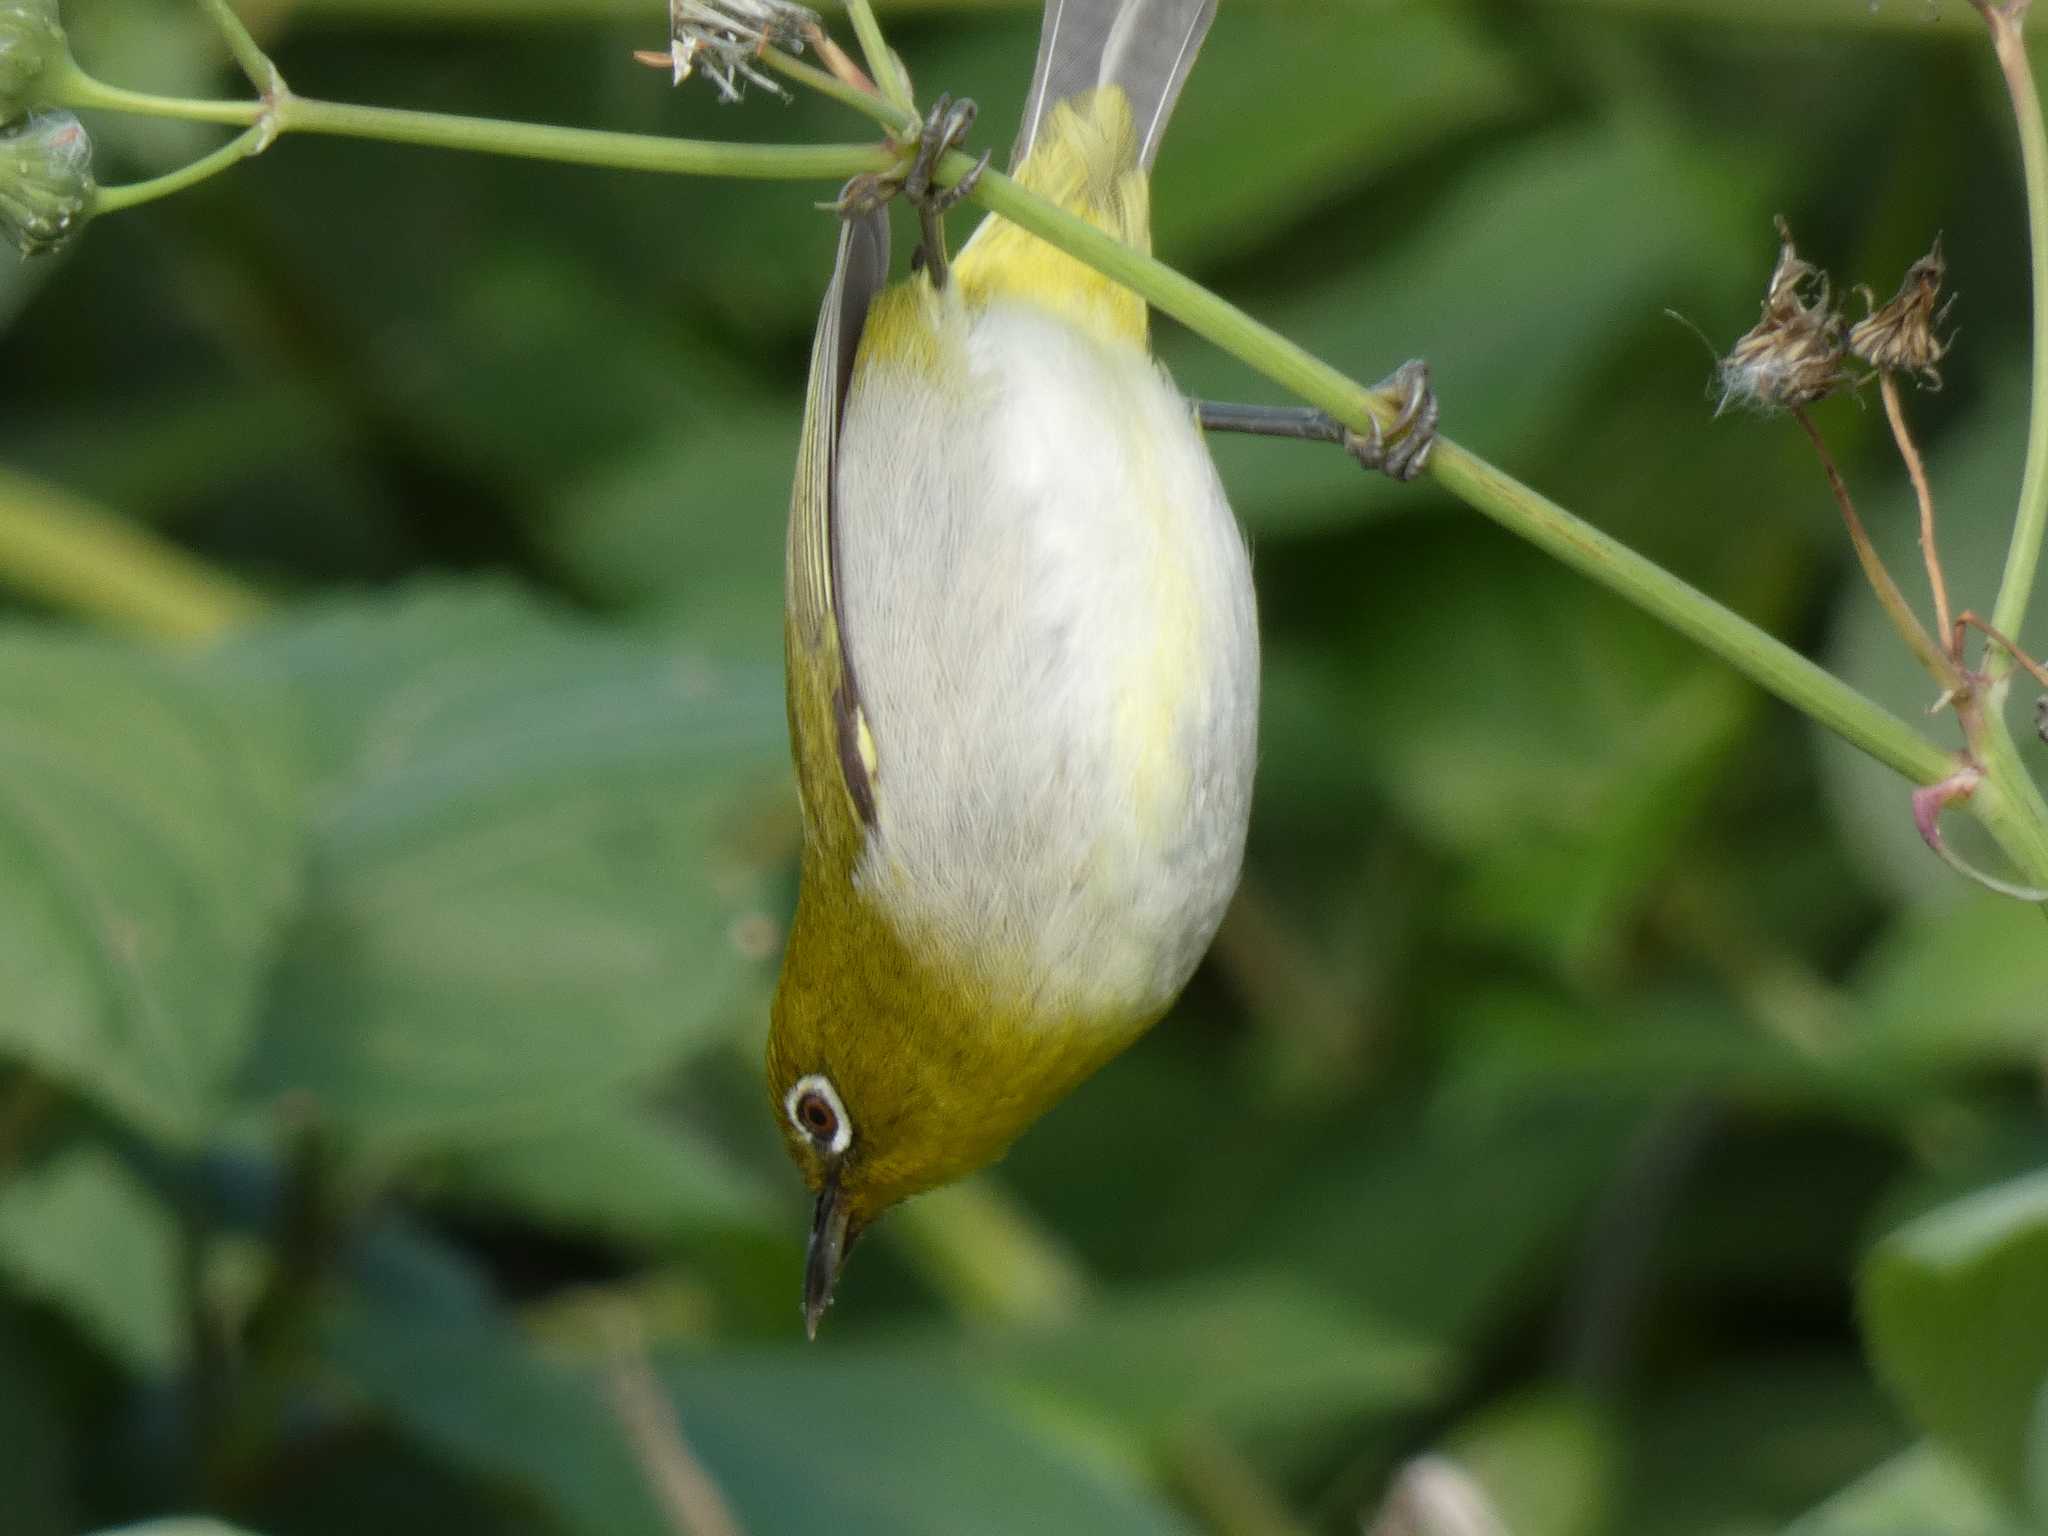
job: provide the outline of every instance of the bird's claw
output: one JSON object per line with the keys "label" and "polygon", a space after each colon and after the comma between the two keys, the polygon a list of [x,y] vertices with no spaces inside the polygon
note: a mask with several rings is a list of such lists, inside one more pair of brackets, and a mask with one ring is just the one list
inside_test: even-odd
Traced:
{"label": "bird's claw", "polygon": [[1400,482],[1413,481],[1425,468],[1437,435],[1440,406],[1431,384],[1428,364],[1419,358],[1408,361],[1374,387],[1376,393],[1398,395],[1401,404],[1392,425],[1383,429],[1375,418],[1369,433],[1346,430],[1342,446],[1366,469],[1380,471]]}
{"label": "bird's claw", "polygon": [[964,144],[979,111],[973,100],[942,94],[935,103],[920,134],[918,151],[902,177],[901,190],[918,209],[922,238],[913,259],[914,268],[926,271],[935,287],[945,287],[948,266],[943,229],[943,216],[971,193],[991,158],[985,152],[973,168],[949,189],[936,186],[934,178],[939,164],[946,154]]}

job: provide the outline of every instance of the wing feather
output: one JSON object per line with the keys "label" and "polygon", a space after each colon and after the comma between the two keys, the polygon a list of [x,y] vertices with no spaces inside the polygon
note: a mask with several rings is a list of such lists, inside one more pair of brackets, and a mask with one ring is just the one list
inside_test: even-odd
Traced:
{"label": "wing feather", "polygon": [[799,772],[810,805],[821,760],[829,753],[858,817],[871,824],[875,813],[874,754],[860,704],[838,600],[835,526],[838,444],[848,387],[869,307],[886,282],[889,244],[886,214],[880,210],[843,221],[834,270],[817,327],[787,535],[786,572],[792,726],[796,735]]}

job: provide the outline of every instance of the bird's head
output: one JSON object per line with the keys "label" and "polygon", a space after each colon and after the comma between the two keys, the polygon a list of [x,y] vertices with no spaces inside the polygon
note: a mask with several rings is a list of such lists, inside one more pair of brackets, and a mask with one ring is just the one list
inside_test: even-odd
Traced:
{"label": "bird's head", "polygon": [[853,1243],[890,1205],[990,1164],[1042,1112],[1125,1043],[1081,1022],[1027,1017],[969,971],[947,966],[939,944],[917,949],[874,924],[800,903],[774,1004],[767,1051],[767,1080],[774,1114],[791,1156],[816,1197],[803,1289],[807,1330],[814,1335]]}

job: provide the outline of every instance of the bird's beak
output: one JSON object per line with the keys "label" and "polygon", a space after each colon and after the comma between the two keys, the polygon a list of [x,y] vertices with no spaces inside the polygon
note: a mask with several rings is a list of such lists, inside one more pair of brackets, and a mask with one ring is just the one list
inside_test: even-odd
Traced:
{"label": "bird's beak", "polygon": [[848,1209],[841,1193],[837,1168],[830,1170],[817,1196],[806,1262],[803,1306],[807,1335],[814,1340],[821,1317],[830,1304],[837,1280],[856,1234],[850,1225]]}

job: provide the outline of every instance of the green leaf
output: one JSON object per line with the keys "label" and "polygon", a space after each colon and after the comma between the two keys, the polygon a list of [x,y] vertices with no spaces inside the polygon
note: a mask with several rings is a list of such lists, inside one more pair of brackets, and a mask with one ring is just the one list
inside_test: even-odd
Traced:
{"label": "green leaf", "polygon": [[1446,1363],[1439,1351],[1375,1322],[1314,1284],[1278,1275],[1214,1273],[1180,1284],[1111,1293],[1068,1328],[1021,1330],[978,1339],[964,1347],[963,1361],[972,1375],[1005,1381],[1069,1410],[1082,1408],[1122,1428],[1162,1439],[1187,1426],[1280,1433],[1362,1412],[1387,1410],[1428,1400],[1440,1387]]}
{"label": "green leaf", "polygon": [[[1304,7],[1288,14],[1284,26],[1263,10],[1222,8],[1167,135],[1152,189],[1154,247],[1165,260],[1184,269],[1241,256],[1412,157],[1456,136],[1499,124],[1528,108],[1532,94],[1517,73],[1512,54],[1484,38],[1472,21],[1440,9],[1366,5]],[[1259,111],[1246,113],[1243,92],[1251,81],[1259,92]]]}
{"label": "green leaf", "polygon": [[0,931],[0,1055],[18,1057],[155,1135],[192,1142],[214,1122],[250,1038],[260,985],[298,875],[299,841],[295,775],[258,713],[266,695],[223,691],[186,667],[140,651],[16,630],[0,635],[0,908],[9,914]]}
{"label": "green leaf", "polygon": [[1696,815],[1716,768],[1753,714],[1753,696],[1733,676],[1619,602],[1592,593],[1578,577],[1505,538],[1447,525],[1378,529],[1372,566],[1347,574],[1338,612],[1313,607],[1275,622],[1268,668],[1294,675],[1275,689],[1275,709],[1303,716],[1267,732],[1277,783],[1296,771],[1286,754],[1354,762],[1415,829],[1471,866],[1460,910],[1472,926],[1569,969],[1599,968],[1624,937],[1617,919],[1659,873]]}
{"label": "green leaf", "polygon": [[2048,1328],[2043,1327],[2043,1298],[2048,1296],[2048,1171],[2010,1180],[1924,1215],[1889,1235],[1873,1252],[1863,1276],[1860,1299],[1873,1359],[1885,1382],[1944,1446],[2014,1500],[2023,1492],[2029,1433],[2048,1374]]}
{"label": "green leaf", "polygon": [[1907,910],[1871,952],[1857,974],[1854,992],[1863,1009],[1865,1026],[1856,1039],[1858,1052],[1889,1063],[1895,1075],[1933,1067],[1970,1068],[1999,1063],[2022,1065],[2040,1060],[2043,1035],[2043,999],[2048,997],[2048,943],[2043,943],[2041,913],[2029,905],[1980,893],[1934,909]]}
{"label": "green leaf", "polygon": [[113,1155],[98,1147],[84,1146],[66,1151],[0,1185],[0,1272],[21,1292],[65,1314],[132,1371],[155,1373],[176,1368],[186,1353],[180,1278],[180,1238],[172,1215]]}
{"label": "green leaf", "polygon": [[1896,1456],[1787,1528],[1784,1536],[2038,1536],[2011,1515],[1972,1472],[1927,1442]]}
{"label": "green leaf", "polygon": [[618,455],[562,491],[542,536],[584,583],[614,600],[659,608],[692,636],[705,637],[724,657],[773,663],[782,655],[783,520],[794,464],[796,422],[789,402],[764,402],[736,389],[724,390],[716,419],[662,432],[634,453]]}
{"label": "green leaf", "polygon": [[453,1195],[514,1210],[561,1230],[580,1231],[650,1249],[663,1249],[685,1238],[740,1231],[780,1235],[787,1207],[763,1186],[757,1175],[700,1133],[645,1110],[607,1106],[602,1113],[455,1151],[442,1172]]}
{"label": "green leaf", "polygon": [[105,1530],[97,1536],[256,1536],[243,1527],[230,1525],[205,1517],[174,1518],[149,1521],[139,1524]]}
{"label": "green leaf", "polygon": [[[947,1369],[878,1357],[793,1349],[664,1360],[657,1373],[688,1450],[748,1531],[828,1529],[842,1536],[913,1536],[957,1532],[962,1509],[973,1509],[976,1536],[1056,1530],[1082,1536],[1167,1536],[1186,1527],[1129,1483],[1061,1451],[1009,1415],[970,1377]],[[326,1343],[329,1362],[413,1437],[472,1472],[537,1496],[571,1536],[671,1536],[600,1373],[552,1365],[531,1353],[516,1333],[503,1327],[450,1327],[443,1319],[407,1319],[381,1308],[352,1311],[335,1322]],[[819,1424],[809,1410],[817,1404],[842,1405]]]}
{"label": "green leaf", "polygon": [[398,601],[334,605],[247,640],[235,667],[284,679],[303,693],[324,791],[308,903],[279,970],[250,1090],[304,1095],[366,1138],[482,1142],[599,1109],[615,1092],[719,1038],[760,982],[783,859],[794,830],[779,682],[773,672],[716,666],[684,649],[576,624],[506,590],[419,590]]}

